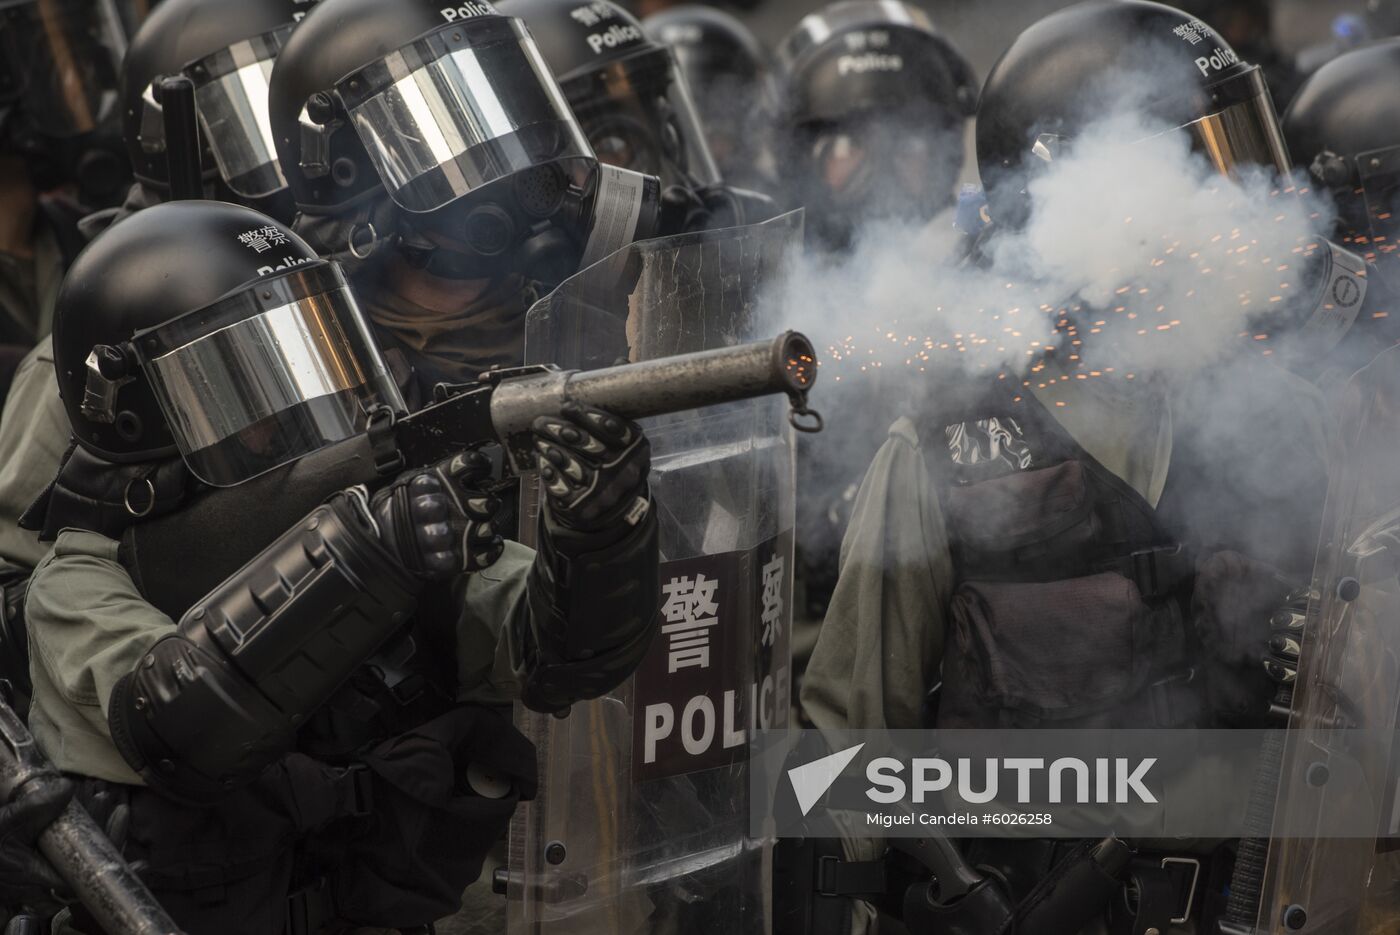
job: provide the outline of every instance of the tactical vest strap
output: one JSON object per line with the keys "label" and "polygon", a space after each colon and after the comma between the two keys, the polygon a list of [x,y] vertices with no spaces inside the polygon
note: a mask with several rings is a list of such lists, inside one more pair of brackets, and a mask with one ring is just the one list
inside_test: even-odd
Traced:
{"label": "tactical vest strap", "polygon": [[1099,563],[1096,571],[1113,571],[1134,582],[1144,600],[1150,603],[1162,600],[1172,595],[1193,573],[1189,560],[1180,543],[1135,550],[1119,557],[1110,558]]}

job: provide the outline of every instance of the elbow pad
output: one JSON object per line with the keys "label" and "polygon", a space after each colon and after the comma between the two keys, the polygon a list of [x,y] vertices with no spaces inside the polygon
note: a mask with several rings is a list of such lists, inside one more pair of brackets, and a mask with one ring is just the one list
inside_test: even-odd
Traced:
{"label": "elbow pad", "polygon": [[522,657],[526,670],[522,693],[523,704],[537,711],[557,712],[580,700],[596,698],[620,685],[637,669],[655,634],[660,603],[658,525],[654,509],[619,541],[602,545],[599,537],[546,528],[526,583],[530,623],[523,635]]}
{"label": "elbow pad", "polygon": [[423,584],[383,549],[361,498],[340,492],[285,533],[184,614],[174,633],[159,640],[112,690],[108,725],[119,752],[148,785],[169,796],[192,803],[206,803],[256,778],[264,767],[292,749],[296,730],[351,674],[410,619]]}

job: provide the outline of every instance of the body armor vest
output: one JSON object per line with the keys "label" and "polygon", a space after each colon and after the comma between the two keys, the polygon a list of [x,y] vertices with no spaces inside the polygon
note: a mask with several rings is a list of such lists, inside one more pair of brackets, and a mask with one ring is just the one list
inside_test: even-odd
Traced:
{"label": "body armor vest", "polygon": [[951,602],[937,725],[944,728],[1178,726],[1200,710],[1178,691],[1188,672],[1183,608],[1189,587],[1189,558],[1182,545],[1162,528],[1150,503],[1091,457],[1028,393],[1019,404],[1000,396],[981,399],[954,420],[930,428],[938,442],[933,459],[958,582]]}

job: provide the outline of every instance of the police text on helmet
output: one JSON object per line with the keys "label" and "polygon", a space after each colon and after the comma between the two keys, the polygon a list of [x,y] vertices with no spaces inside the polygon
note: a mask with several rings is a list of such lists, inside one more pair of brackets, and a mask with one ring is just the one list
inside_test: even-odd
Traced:
{"label": "police text on helmet", "polygon": [[628,24],[612,24],[605,32],[589,34],[587,41],[594,54],[600,54],[606,49],[610,49],[643,39],[643,34],[637,26]]}
{"label": "police text on helmet", "polygon": [[874,71],[885,72],[897,72],[903,70],[904,64],[901,56],[875,53],[867,53],[859,56],[848,55],[838,58],[838,74],[842,75],[853,74],[863,74]]}
{"label": "police text on helmet", "polygon": [[1196,58],[1195,63],[1204,76],[1208,76],[1213,72],[1223,71],[1239,62],[1238,54],[1227,48],[1216,47],[1213,54]]}
{"label": "police text on helmet", "polygon": [[444,7],[439,11],[447,22],[453,22],[461,19],[495,15],[496,11],[489,4],[469,0],[455,7]]}

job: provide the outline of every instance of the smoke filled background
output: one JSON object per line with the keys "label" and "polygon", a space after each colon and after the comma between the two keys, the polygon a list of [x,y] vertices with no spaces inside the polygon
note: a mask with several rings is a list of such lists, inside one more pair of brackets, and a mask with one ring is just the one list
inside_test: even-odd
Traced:
{"label": "smoke filled background", "polygon": [[[1188,9],[1224,33],[1244,55],[1243,46],[1268,47],[1286,63],[1329,57],[1328,48],[1343,42],[1334,31],[1351,27],[1345,17],[1365,17],[1368,0],[1179,0],[1175,5]],[[973,65],[980,79],[984,78],[1003,51],[1024,28],[1054,11],[1072,5],[1073,0],[924,0],[913,4],[928,11],[936,27],[948,36]],[[747,0],[741,4],[707,3],[732,13],[744,21],[771,50],[802,17],[827,5],[823,0]],[[641,16],[677,4],[672,0],[628,0],[627,5]],[[965,182],[978,181],[969,138],[968,155],[963,172]],[[1258,7],[1267,7],[1268,36],[1262,35],[1255,24],[1261,21]],[[1224,10],[1241,7],[1246,12],[1232,15],[1228,24]],[[1375,0],[1382,5],[1392,6],[1391,0]],[[1247,34],[1252,41],[1240,41]]]}

